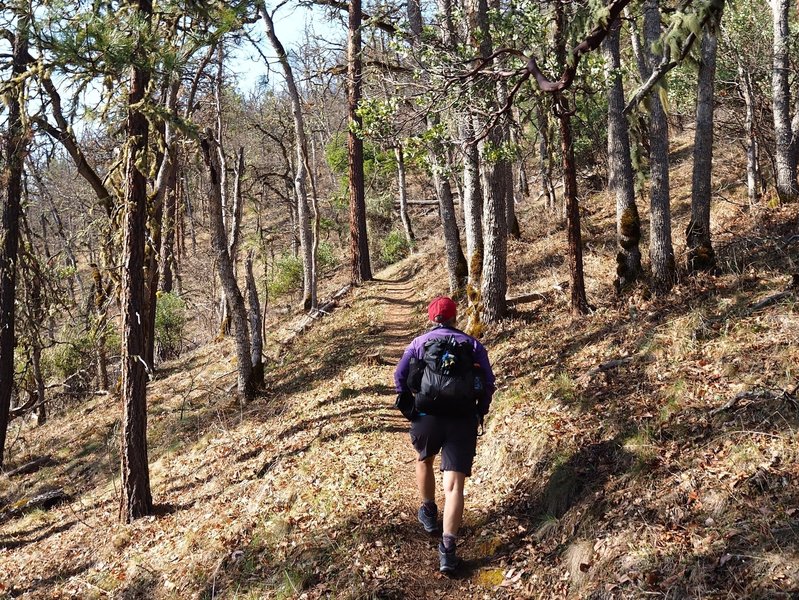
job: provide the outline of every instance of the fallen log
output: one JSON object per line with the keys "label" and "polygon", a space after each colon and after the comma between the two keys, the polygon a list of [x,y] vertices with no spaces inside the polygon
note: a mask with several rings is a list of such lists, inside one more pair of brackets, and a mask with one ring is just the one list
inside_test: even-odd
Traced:
{"label": "fallen log", "polygon": [[605,373],[628,364],[634,360],[637,356],[630,356],[622,358],[615,359],[602,363],[589,370],[587,374],[590,377],[596,376],[600,373]]}
{"label": "fallen log", "polygon": [[506,298],[506,302],[508,306],[513,306],[538,301],[549,301],[552,294],[556,292],[562,292],[568,288],[568,282],[564,282],[553,285],[551,290],[543,292],[532,292],[513,297]]}
{"label": "fallen log", "polygon": [[70,498],[62,488],[57,489],[51,490],[30,498],[26,498],[11,504],[9,509],[0,514],[0,524],[8,519],[17,517],[28,511],[36,509],[47,510]]}
{"label": "fallen log", "polygon": [[7,477],[14,477],[19,475],[30,474],[44,467],[56,464],[53,458],[48,455],[37,458],[5,473]]}
{"label": "fallen log", "polygon": [[768,297],[754,304],[750,308],[750,312],[754,312],[761,309],[774,304],[787,297],[793,294],[793,290],[786,290]]}
{"label": "fallen log", "polygon": [[305,331],[315,321],[331,313],[338,305],[338,301],[352,289],[352,284],[348,284],[332,295],[330,299],[319,307],[311,310],[290,335],[281,341],[281,344],[285,345],[289,343],[296,337]]}
{"label": "fallen log", "polygon": [[795,406],[797,405],[797,399],[796,395],[799,390],[799,384],[792,391],[782,390],[778,391],[760,388],[752,390],[748,390],[740,392],[730,399],[724,404],[709,411],[709,415],[713,416],[736,407],[741,400],[776,400],[789,402]]}

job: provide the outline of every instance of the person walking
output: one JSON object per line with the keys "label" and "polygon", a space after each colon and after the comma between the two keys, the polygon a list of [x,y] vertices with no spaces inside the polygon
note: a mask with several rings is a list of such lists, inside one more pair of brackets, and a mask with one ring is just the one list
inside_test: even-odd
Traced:
{"label": "person walking", "polygon": [[438,532],[438,509],[435,502],[435,480],[433,464],[436,455],[440,452],[444,494],[443,529],[439,550],[440,572],[452,574],[459,562],[456,553],[457,536],[463,517],[465,479],[470,476],[476,449],[478,429],[489,409],[495,387],[495,380],[486,350],[479,341],[456,328],[457,306],[449,297],[436,297],[428,307],[428,316],[433,325],[432,329],[414,339],[407,347],[395,370],[394,377],[397,394],[396,405],[411,422],[410,437],[418,456],[415,469],[417,486],[422,502],[417,514],[419,521],[428,533]]}

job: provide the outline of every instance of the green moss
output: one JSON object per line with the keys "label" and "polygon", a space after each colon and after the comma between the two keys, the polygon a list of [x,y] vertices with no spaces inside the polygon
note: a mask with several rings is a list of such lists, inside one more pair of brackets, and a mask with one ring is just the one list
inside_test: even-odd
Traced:
{"label": "green moss", "polygon": [[629,250],[637,246],[640,240],[640,219],[638,213],[637,208],[634,204],[623,212],[620,223],[620,244],[624,249]]}

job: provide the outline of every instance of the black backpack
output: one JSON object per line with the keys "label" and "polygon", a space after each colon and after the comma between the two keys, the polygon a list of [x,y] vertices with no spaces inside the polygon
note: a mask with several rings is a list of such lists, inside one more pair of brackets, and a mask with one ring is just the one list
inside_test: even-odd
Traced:
{"label": "black backpack", "polygon": [[473,342],[469,340],[459,342],[453,335],[430,339],[424,346],[424,354],[421,361],[412,359],[407,382],[409,389],[415,394],[415,407],[421,413],[450,416],[463,416],[477,414],[477,403],[483,396],[483,378],[479,363],[475,360]]}

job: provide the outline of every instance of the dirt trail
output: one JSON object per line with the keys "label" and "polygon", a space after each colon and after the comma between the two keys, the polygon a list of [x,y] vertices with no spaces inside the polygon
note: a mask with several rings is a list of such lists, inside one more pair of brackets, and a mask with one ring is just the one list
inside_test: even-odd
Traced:
{"label": "dirt trail", "polygon": [[[397,577],[388,589],[384,588],[382,593],[395,592],[405,597],[422,598],[470,598],[478,592],[481,596],[485,590],[477,588],[472,581],[476,568],[474,561],[465,560],[463,569],[454,577],[445,577],[439,573],[437,547],[440,535],[427,535],[415,518],[418,502],[414,476],[415,453],[412,449],[407,432],[408,424],[403,420],[399,431],[393,431],[381,439],[384,451],[395,457],[389,470],[380,474],[390,486],[390,494],[381,494],[385,511],[393,522],[394,539],[390,540],[399,550],[391,566]],[[375,377],[383,379],[378,383],[393,382],[393,371],[404,349],[414,336],[419,334],[426,320],[423,313],[427,298],[422,298],[414,285],[413,272],[407,271],[400,274],[388,276],[378,282],[371,296],[383,305],[382,318],[382,331],[378,339],[383,366],[375,370]],[[471,533],[467,527],[461,540],[462,556],[467,557]],[[442,508],[441,478],[436,462],[437,492],[437,504]],[[383,404],[385,399],[374,398]]]}

